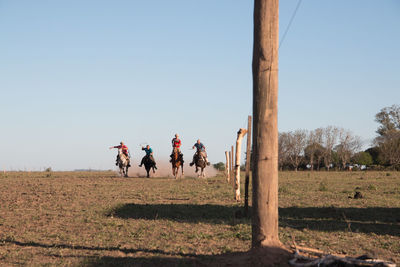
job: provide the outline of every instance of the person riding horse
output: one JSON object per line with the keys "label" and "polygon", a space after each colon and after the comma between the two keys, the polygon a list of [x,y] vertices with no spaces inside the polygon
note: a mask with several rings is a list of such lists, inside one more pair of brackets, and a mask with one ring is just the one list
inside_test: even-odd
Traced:
{"label": "person riding horse", "polygon": [[152,147],[151,149],[149,145],[145,146],[147,147],[142,147],[142,150],[144,150],[146,154],[142,159],[140,164],[139,167],[143,167],[142,166],[147,158],[154,164],[154,168],[157,169],[155,160],[154,159]]}
{"label": "person riding horse", "polygon": [[198,139],[196,143],[193,145],[192,149],[196,148],[197,149],[195,154],[194,154],[192,162],[191,161],[190,166],[193,166],[195,162],[197,157],[199,156],[203,157],[207,165],[210,165],[207,158],[207,154],[205,150],[205,146],[201,143],[199,139]]}
{"label": "person riding horse", "polygon": [[[124,141],[123,143],[121,140],[120,145],[116,146],[112,146],[108,149],[118,148],[116,149],[121,149],[122,152],[126,157],[128,161],[128,166],[126,167],[130,167],[131,166],[130,163],[130,159],[129,155],[128,148],[124,143]],[[116,160],[116,165],[117,167],[120,159],[119,154],[118,153]]]}
{"label": "person riding horse", "polygon": [[172,152],[170,156],[171,157],[170,162],[172,162],[172,158],[175,151],[179,153],[179,156],[182,160],[182,164],[183,162],[183,155],[180,148],[181,146],[181,140],[179,139],[179,135],[177,134],[175,134],[175,138],[173,138],[171,142],[172,142],[172,146],[173,148]]}

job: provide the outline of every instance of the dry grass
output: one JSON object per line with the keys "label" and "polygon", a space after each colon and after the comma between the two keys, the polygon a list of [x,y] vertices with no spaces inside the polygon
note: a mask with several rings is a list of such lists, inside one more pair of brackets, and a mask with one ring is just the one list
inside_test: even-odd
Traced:
{"label": "dry grass", "polygon": [[[249,219],[236,219],[234,215],[240,206],[233,201],[234,191],[221,176],[204,180],[189,178],[178,180],[163,178],[118,178],[111,172],[42,172],[28,173],[17,172],[0,174],[0,265],[102,266],[117,265],[201,266],[226,262],[227,258],[235,259],[244,255],[251,243],[251,224]],[[356,255],[368,253],[381,258],[400,262],[400,172],[355,172],[339,173],[282,172],[280,176],[280,239],[289,247],[293,236],[299,245],[311,247],[334,253]],[[362,192],[364,199],[349,198],[356,190]]]}

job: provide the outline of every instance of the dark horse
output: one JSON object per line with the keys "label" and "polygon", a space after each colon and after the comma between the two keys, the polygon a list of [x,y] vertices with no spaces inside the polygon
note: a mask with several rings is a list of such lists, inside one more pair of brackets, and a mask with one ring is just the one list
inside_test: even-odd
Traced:
{"label": "dark horse", "polygon": [[194,159],[195,166],[196,168],[195,172],[197,173],[199,170],[200,169],[201,171],[199,175],[198,173],[198,177],[205,177],[205,173],[204,169],[206,168],[207,164],[205,158],[198,152],[196,152]]}
{"label": "dark horse", "polygon": [[180,167],[182,171],[182,177],[184,174],[183,165],[184,161],[183,160],[183,156],[176,150],[174,150],[172,157],[171,164],[172,162],[172,172],[174,177],[177,178],[178,172]]}
{"label": "dark horse", "polygon": [[150,176],[150,171],[152,168],[154,174],[155,172],[155,162],[152,160],[151,160],[150,156],[146,155],[143,159],[143,163],[146,171],[147,173],[147,178],[151,177]]}

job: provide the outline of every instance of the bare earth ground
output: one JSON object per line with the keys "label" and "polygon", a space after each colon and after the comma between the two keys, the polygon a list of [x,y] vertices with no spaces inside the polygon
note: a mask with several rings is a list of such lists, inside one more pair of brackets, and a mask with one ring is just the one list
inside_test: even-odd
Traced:
{"label": "bare earth ground", "polygon": [[[251,223],[249,219],[237,219],[234,215],[242,204],[233,202],[233,189],[221,176],[207,179],[188,178],[177,180],[166,178],[118,178],[111,172],[14,172],[0,174],[0,266],[26,265],[35,266],[132,266],[221,266],[260,265],[267,264],[279,266],[288,261],[286,251],[248,252],[251,242]],[[281,172],[280,177],[280,239],[289,248],[293,237],[297,244],[333,253],[357,256],[367,253],[378,258],[400,262],[400,173],[394,172]],[[365,198],[352,200],[355,191],[361,191]],[[287,257],[278,263],[272,252]]]}

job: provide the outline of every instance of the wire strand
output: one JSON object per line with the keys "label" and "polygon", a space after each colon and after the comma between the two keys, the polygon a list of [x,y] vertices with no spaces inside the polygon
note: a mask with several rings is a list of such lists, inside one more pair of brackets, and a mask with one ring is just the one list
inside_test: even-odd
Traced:
{"label": "wire strand", "polygon": [[280,43],[279,45],[279,49],[280,48],[284,41],[288,32],[295,17],[302,1],[303,0],[299,0],[297,5],[287,27],[284,33]]}

